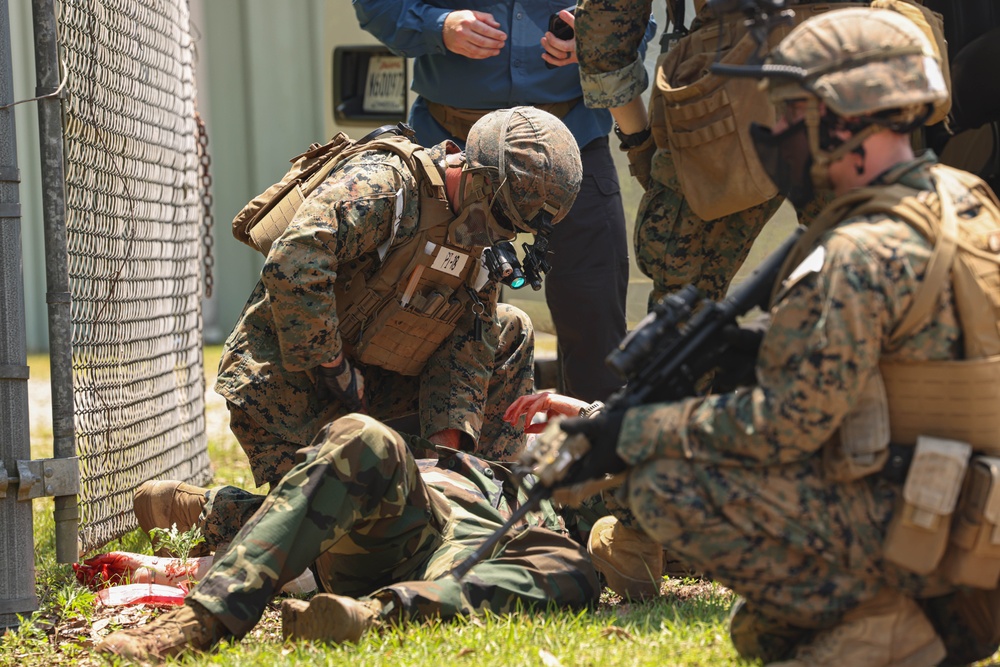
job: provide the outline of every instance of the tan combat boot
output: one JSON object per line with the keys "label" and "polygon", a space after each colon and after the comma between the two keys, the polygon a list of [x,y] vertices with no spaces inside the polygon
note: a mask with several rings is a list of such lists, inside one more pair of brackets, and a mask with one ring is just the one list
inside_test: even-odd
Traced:
{"label": "tan combat boot", "polygon": [[230,634],[218,619],[196,603],[186,603],[181,606],[162,615],[147,625],[113,633],[104,638],[96,647],[98,653],[123,657],[135,661],[158,662],[186,651],[205,651]]}
{"label": "tan combat boot", "polygon": [[747,661],[760,660],[765,663],[779,661],[792,653],[794,649],[812,634],[807,630],[791,626],[755,613],[747,604],[741,596],[735,602],[730,612],[729,621],[729,637],[739,656]]}
{"label": "tan combat boot", "polygon": [[[185,532],[195,525],[207,501],[207,489],[176,481],[146,481],[135,490],[133,501],[134,513],[142,530],[148,535],[153,528],[169,529],[176,524],[178,532]],[[161,556],[172,556],[166,549],[158,549],[154,555]],[[204,555],[193,553],[189,555]]]}
{"label": "tan combat boot", "polygon": [[626,526],[613,516],[600,518],[594,525],[589,536],[587,547],[596,570],[603,576],[608,587],[618,595],[636,600],[648,599],[659,595],[662,582],[663,562],[663,549],[644,533]]}
{"label": "tan combat boot", "polygon": [[848,665],[852,667],[934,667],[946,656],[945,646],[929,621],[915,602],[898,592],[883,588],[875,598],[846,614],[840,624],[831,629],[819,633],[811,643],[798,647],[792,660],[772,663],[767,667],[840,667]]}
{"label": "tan combat boot", "polygon": [[663,549],[663,574],[672,578],[691,579],[704,579],[703,575],[690,567],[678,558],[677,554],[668,549]]}
{"label": "tan combat boot", "polygon": [[282,635],[285,640],[295,639],[330,642],[334,643],[357,642],[365,632],[377,624],[382,604],[376,600],[359,600],[348,597],[325,593],[319,593],[309,600],[289,599],[284,600],[281,606],[282,624]]}

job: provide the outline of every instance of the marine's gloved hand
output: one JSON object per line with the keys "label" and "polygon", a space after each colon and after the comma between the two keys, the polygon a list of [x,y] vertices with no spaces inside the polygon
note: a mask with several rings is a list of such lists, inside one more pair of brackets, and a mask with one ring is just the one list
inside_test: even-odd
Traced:
{"label": "marine's gloved hand", "polygon": [[651,134],[643,143],[638,146],[631,148],[621,148],[627,155],[630,173],[639,183],[644,190],[649,190],[651,179],[651,161],[657,147]]}
{"label": "marine's gloved hand", "polygon": [[568,485],[590,480],[602,478],[605,474],[614,474],[625,470],[628,466],[618,455],[616,450],[618,439],[625,413],[624,410],[605,410],[590,418],[570,418],[562,420],[559,425],[569,435],[582,435],[590,443],[590,448],[584,456],[571,467],[559,485]]}
{"label": "marine's gloved hand", "polygon": [[368,408],[364,390],[364,377],[360,370],[354,367],[343,353],[334,365],[320,365],[317,369],[319,379],[323,386],[329,391],[351,411],[366,413]]}
{"label": "marine's gloved hand", "polygon": [[764,334],[770,322],[769,316],[765,315],[739,325],[730,324],[723,327],[721,333],[728,347],[719,360],[718,369],[712,381],[712,392],[717,393],[726,393],[742,386],[751,386],[757,383],[755,370],[758,354]]}

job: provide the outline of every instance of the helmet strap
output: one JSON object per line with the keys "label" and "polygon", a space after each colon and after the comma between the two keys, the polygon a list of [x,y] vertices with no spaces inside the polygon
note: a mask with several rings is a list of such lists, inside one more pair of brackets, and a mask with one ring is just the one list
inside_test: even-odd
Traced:
{"label": "helmet strap", "polygon": [[865,167],[866,152],[863,145],[858,145],[852,152],[856,154],[860,157],[861,161],[859,164],[855,165],[856,174],[860,176],[864,173]]}
{"label": "helmet strap", "polygon": [[868,138],[882,129],[877,125],[870,123],[853,132],[849,139],[837,145],[831,150],[824,150],[823,144],[829,145],[821,133],[830,131],[822,127],[822,117],[819,112],[819,100],[814,97],[809,97],[805,119],[813,161],[810,170],[810,175],[814,185],[818,189],[833,189],[829,179],[829,168],[831,164],[839,160],[848,154],[859,149],[863,150],[862,144]]}

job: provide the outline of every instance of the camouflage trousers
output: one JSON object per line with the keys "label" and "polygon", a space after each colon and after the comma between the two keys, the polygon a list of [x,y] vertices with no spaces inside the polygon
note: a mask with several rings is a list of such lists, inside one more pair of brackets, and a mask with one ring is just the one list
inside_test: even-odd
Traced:
{"label": "camouflage trousers", "polygon": [[[459,417],[473,411],[482,411],[482,425],[474,455],[491,460],[511,460],[524,446],[523,428],[510,425],[502,419],[505,410],[515,399],[533,390],[534,338],[533,328],[526,314],[506,304],[498,304],[497,315],[499,326],[498,341],[493,370],[487,385],[486,403],[480,409],[467,405],[469,397],[450,392],[446,388],[432,392],[421,386],[421,376],[404,376],[374,367],[364,368],[365,392],[369,405],[368,414],[381,421],[411,417],[420,423],[412,426],[425,438],[437,432],[448,429],[470,430]],[[230,428],[246,454],[257,485],[274,484],[295,465],[296,453],[302,446],[272,433],[243,410],[230,403]]]}
{"label": "camouflage trousers", "polygon": [[[584,551],[567,537],[542,528],[529,528],[506,538],[491,556],[474,567],[461,582],[446,574],[503,521],[487,501],[471,512],[426,483],[402,436],[369,417],[353,415],[337,420],[323,430],[312,447],[301,450],[300,461],[275,487],[188,597],[218,617],[235,636],[243,636],[257,623],[271,597],[286,583],[312,565],[320,586],[326,591],[355,597],[368,596],[382,600],[386,619],[397,620],[455,616],[485,610],[501,613],[523,606],[549,604],[578,607],[594,602],[599,592],[596,575]],[[231,487],[229,495],[247,494]]]}
{"label": "camouflage trousers", "polygon": [[746,608],[772,626],[812,630],[833,627],[847,611],[872,598],[885,585],[918,599],[946,594],[955,589],[937,575],[920,576],[900,568],[882,557],[882,541],[901,489],[876,475],[851,483],[834,483],[824,479],[819,455],[803,462],[767,467],[712,466],[684,460],[660,459],[636,467],[628,478],[628,502],[642,528],[657,541],[678,555],[688,566],[729,587],[746,599]]}
{"label": "camouflage trousers", "polygon": [[[659,150],[654,155],[651,185],[640,202],[634,236],[637,266],[654,282],[647,302],[649,310],[666,295],[693,284],[712,300],[723,299],[731,282],[745,261],[756,238],[784,200],[780,196],[753,207],[713,220],[702,220],[691,209],[683,195],[671,155],[668,151]],[[821,210],[826,198],[819,198],[798,214],[800,223],[806,224]]]}

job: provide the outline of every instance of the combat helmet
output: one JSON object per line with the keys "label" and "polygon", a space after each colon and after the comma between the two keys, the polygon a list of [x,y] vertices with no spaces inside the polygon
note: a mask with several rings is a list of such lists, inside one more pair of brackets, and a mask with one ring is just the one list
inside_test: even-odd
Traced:
{"label": "combat helmet", "polygon": [[[794,205],[799,208],[813,198],[816,189],[830,189],[829,166],[851,152],[863,152],[862,143],[870,136],[885,129],[901,133],[910,132],[929,119],[936,106],[949,101],[947,88],[934,48],[919,26],[904,15],[888,9],[850,8],[821,13],[796,26],[778,45],[755,74],[765,78],[770,97],[779,107],[791,100],[805,101],[804,120],[775,135],[769,129],[754,123],[749,130],[763,168]],[[851,132],[846,141],[838,130]]]}
{"label": "combat helmet", "polygon": [[532,107],[524,106],[494,111],[477,121],[470,130],[464,151],[469,167],[487,167],[494,176],[494,198],[493,213],[505,223],[512,225],[514,230],[537,233],[558,222],[568,213],[578,193],[582,179],[582,166],[577,142],[561,120],[548,112]]}
{"label": "combat helmet", "polygon": [[874,117],[874,122],[889,126],[911,125],[915,119],[924,120],[929,107],[948,101],[948,91],[938,57],[930,41],[919,27],[903,14],[887,9],[851,8],[821,14],[799,24],[768,56],[769,73],[777,74],[784,69],[784,76],[774,76],[769,82],[769,94],[774,101],[816,96],[833,112],[843,117]]}

